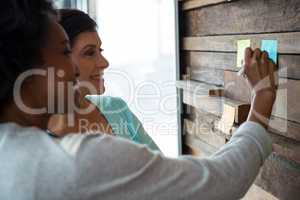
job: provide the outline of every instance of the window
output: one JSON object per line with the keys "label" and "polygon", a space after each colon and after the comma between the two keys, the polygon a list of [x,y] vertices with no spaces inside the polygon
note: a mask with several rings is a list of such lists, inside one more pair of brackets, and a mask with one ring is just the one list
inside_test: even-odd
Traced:
{"label": "window", "polygon": [[147,132],[154,139],[165,155],[172,156],[177,156],[179,151],[178,138],[177,110],[176,91],[175,83],[176,79],[176,61],[175,28],[175,1],[165,0],[128,0],[124,1],[116,0],[97,0],[95,5],[96,9],[96,17],[99,28],[98,32],[103,42],[104,54],[110,62],[110,66],[105,75],[106,87],[106,95],[122,97],[142,122]]}
{"label": "window", "polygon": [[58,8],[76,8],[82,10],[86,12],[88,12],[88,0],[55,0],[55,3]]}

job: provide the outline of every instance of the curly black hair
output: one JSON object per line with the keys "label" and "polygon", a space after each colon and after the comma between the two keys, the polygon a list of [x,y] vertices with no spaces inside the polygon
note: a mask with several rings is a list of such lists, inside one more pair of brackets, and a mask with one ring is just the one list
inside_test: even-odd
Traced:
{"label": "curly black hair", "polygon": [[85,32],[96,31],[97,27],[97,24],[89,15],[82,11],[74,9],[61,9],[59,10],[60,18],[59,22],[61,25],[65,30],[69,38],[71,45],[72,47],[77,36],[81,33]]}
{"label": "curly black hair", "polygon": [[56,17],[56,11],[51,0],[8,0],[1,2],[0,13],[0,88],[0,105],[12,97],[14,82],[21,73],[32,68],[38,64],[42,63],[40,52],[41,47],[44,45],[47,33],[50,24],[50,18]]}

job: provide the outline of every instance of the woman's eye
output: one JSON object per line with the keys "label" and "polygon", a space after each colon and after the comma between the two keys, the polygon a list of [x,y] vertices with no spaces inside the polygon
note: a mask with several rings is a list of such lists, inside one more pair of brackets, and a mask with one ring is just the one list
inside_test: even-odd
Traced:
{"label": "woman's eye", "polygon": [[95,55],[95,51],[87,51],[85,54],[85,55],[90,56],[94,56]]}

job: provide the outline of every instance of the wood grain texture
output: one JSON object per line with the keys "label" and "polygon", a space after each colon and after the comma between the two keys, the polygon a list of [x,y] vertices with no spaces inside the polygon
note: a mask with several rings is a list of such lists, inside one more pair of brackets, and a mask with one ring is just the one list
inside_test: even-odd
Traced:
{"label": "wood grain texture", "polygon": [[251,90],[248,83],[242,76],[238,76],[237,73],[229,71],[224,71],[224,78],[225,84],[224,88],[225,92],[225,96],[229,98],[234,100],[243,101],[249,103],[251,103]]}
{"label": "wood grain texture", "polygon": [[176,87],[179,89],[183,89],[183,90],[192,92],[199,95],[207,95],[211,92],[209,91],[219,90],[223,90],[223,87],[219,87],[214,85],[211,85],[195,81],[191,80],[182,80],[180,81],[176,81]]}
{"label": "wood grain texture", "polygon": [[224,86],[224,70],[217,69],[211,68],[201,67],[197,67],[199,68],[190,68],[190,79],[203,82],[209,84],[211,84],[219,86],[219,87]]}
{"label": "wood grain texture", "polygon": [[[273,132],[287,137],[295,140],[300,141],[300,125],[299,121],[300,117],[300,108],[298,104],[300,101],[300,82],[295,80],[281,79],[282,86],[279,88],[276,101],[274,107],[273,112],[273,116],[270,122],[269,130]],[[226,96],[232,99],[240,101],[251,102],[251,91],[246,81],[242,77],[238,76],[235,72],[225,71],[225,87],[225,96]]]}
{"label": "wood grain texture", "polygon": [[213,154],[213,153],[217,152],[217,148],[216,148],[213,146],[208,144],[202,140],[192,135],[187,134],[186,133],[184,137],[185,145],[186,145],[193,149],[196,149],[193,151],[199,152],[199,154],[201,154],[206,157]]}
{"label": "wood grain texture", "polygon": [[275,134],[269,133],[272,139],[273,143],[273,152],[297,163],[300,164],[300,142],[298,141],[292,140],[288,138]]}
{"label": "wood grain texture", "polygon": [[[300,193],[300,165],[281,156],[274,152],[265,162],[256,180],[255,179],[255,184],[261,188],[258,198],[262,200],[272,199],[289,200],[298,200]],[[201,157],[206,157],[212,155],[216,150],[212,146],[208,146],[200,140],[195,138],[194,136],[186,135],[186,144],[191,147],[195,153],[194,155],[201,155]],[[249,199],[250,197],[257,196],[250,191],[245,197],[244,199]],[[269,195],[270,192],[273,195]]]}
{"label": "wood grain texture", "polygon": [[214,125],[219,119],[218,117],[208,114],[201,114],[203,115],[198,115],[198,117],[192,120],[193,119],[184,119],[184,128],[185,132],[196,137],[210,145],[214,146],[215,148],[219,148],[226,144],[226,138],[225,134],[222,133],[214,130]]}
{"label": "wood grain texture", "polygon": [[[236,67],[236,53],[207,52],[198,52],[192,51],[194,52],[184,52],[181,57],[185,60],[184,65],[189,67],[189,70],[195,80],[199,79],[203,79],[203,76],[214,77],[210,73],[221,70],[239,71],[241,69]],[[293,79],[300,80],[300,55],[278,55],[279,76],[282,78],[289,78]],[[213,80],[217,80],[217,84],[223,81],[222,77],[218,78],[215,77]],[[222,72],[214,74],[215,76],[219,75],[222,76]],[[209,73],[205,73],[205,69],[207,71],[212,71]]]}
{"label": "wood grain texture", "polygon": [[183,155],[191,155],[196,156],[200,158],[206,157],[205,156],[201,150],[191,147],[187,145],[186,144],[185,142],[183,145]]}
{"label": "wood grain texture", "polygon": [[267,192],[261,188],[257,186],[254,183],[253,185],[249,190],[245,196],[245,197],[242,198],[242,200],[280,200],[278,199],[271,194]]}
{"label": "wood grain texture", "polygon": [[[202,109],[207,111],[215,105],[220,104],[215,110],[211,110],[209,111],[219,116],[222,115],[224,116],[229,114],[233,116],[235,124],[242,124],[247,118],[249,111],[250,107],[250,103],[247,102],[237,101],[231,98],[227,98],[226,94],[226,90],[220,88],[215,86],[197,82],[193,81],[185,80],[187,81],[177,81],[176,84],[177,88],[183,89],[185,93],[190,93],[185,95],[184,94],[184,99],[192,104],[197,105]],[[231,107],[234,111],[234,113],[224,113],[224,106]],[[199,104],[198,104],[194,101],[199,101]],[[187,95],[193,96],[188,98]]]}
{"label": "wood grain texture", "polygon": [[[223,106],[227,101],[232,102],[237,105],[244,102],[250,102],[251,97],[250,88],[247,89],[247,85],[243,79],[232,72],[226,72],[226,80],[227,80],[225,96],[230,98],[211,97],[204,93],[196,95],[192,90],[188,90],[183,87],[183,103],[193,106],[200,109],[204,111],[221,117],[223,113]],[[293,80],[290,80],[291,82],[288,86],[287,92],[278,93],[278,98],[274,107],[273,117],[271,118],[269,130],[274,133],[299,141],[300,141],[300,123],[295,122],[290,120],[286,120],[288,117],[297,119],[299,112],[299,105],[297,108],[297,104],[299,101],[299,93],[297,89],[292,86]],[[194,86],[192,87],[196,88],[197,82],[193,82]],[[295,93],[288,97],[286,93]],[[288,109],[287,102],[289,106],[295,105]],[[279,108],[276,111],[276,107]],[[285,112],[287,114],[285,117]],[[205,91],[208,92],[208,89]]]}
{"label": "wood grain texture", "polygon": [[300,141],[300,124],[273,116],[270,121],[269,131],[275,133],[279,135],[286,136],[284,137],[290,138],[297,141]]}
{"label": "wood grain texture", "polygon": [[238,34],[264,33],[300,31],[300,0],[250,0],[239,0],[241,1],[236,1],[229,4],[220,4],[216,6],[207,7],[184,12],[182,23],[183,23],[183,36],[200,36]]}
{"label": "wood grain texture", "polygon": [[182,9],[183,10],[188,10],[202,7],[206,6],[213,5],[220,3],[230,2],[230,0],[229,1],[227,0],[189,0],[191,1],[187,1],[183,2]]}
{"label": "wood grain texture", "polygon": [[[272,115],[277,117],[300,123],[300,108],[299,104],[300,100],[300,81],[298,80],[285,79],[281,78],[279,81],[279,88],[277,92],[276,100],[274,105]],[[237,73],[230,71],[224,71],[225,80],[230,80],[225,83],[225,95],[226,97],[226,92],[236,96],[242,96],[247,99],[251,99],[251,96],[245,96],[249,94],[250,88],[248,88],[248,92],[246,87],[241,87],[239,86],[245,84],[245,80],[244,80],[237,75]],[[232,77],[228,79],[227,77]],[[238,77],[236,78],[231,78],[233,77]]]}
{"label": "wood grain texture", "polygon": [[237,35],[210,36],[198,37],[186,37],[182,38],[182,50],[197,51],[201,51],[224,52],[237,52],[237,41],[239,40],[250,39],[253,45],[252,46],[253,48],[257,48],[261,46],[261,40],[267,39],[270,40],[278,40],[278,54],[300,54],[300,32],[291,32],[289,33],[285,33],[263,34]]}
{"label": "wood grain texture", "polygon": [[300,193],[300,165],[297,164],[273,153],[266,161],[262,168],[261,172],[255,182],[259,186],[265,190],[271,193],[279,199],[282,200],[298,200]]}
{"label": "wood grain texture", "polygon": [[223,114],[225,105],[232,107],[235,111],[235,117],[234,115],[235,123],[240,124],[245,120],[245,115],[244,113],[248,111],[249,106],[244,102],[234,100],[224,97],[213,97],[206,95],[198,95],[194,93],[187,91],[183,91],[183,102],[187,104],[195,107],[204,111],[215,115],[221,117]]}
{"label": "wood grain texture", "polygon": [[[193,136],[214,147],[218,149],[224,145],[225,145],[226,141],[230,139],[231,136],[226,134],[219,131],[217,127],[220,120],[220,117],[191,106],[189,106],[188,113],[184,122],[184,127],[186,133]],[[273,152],[297,163],[300,164],[300,141],[293,140],[283,136],[269,132],[269,134],[273,142]],[[234,131],[232,135],[235,133],[239,126],[234,126]]]}

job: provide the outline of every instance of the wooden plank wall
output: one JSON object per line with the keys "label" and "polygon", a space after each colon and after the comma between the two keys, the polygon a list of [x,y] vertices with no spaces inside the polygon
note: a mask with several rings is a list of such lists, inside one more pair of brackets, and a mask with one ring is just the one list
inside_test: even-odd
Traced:
{"label": "wooden plank wall", "polygon": [[[238,68],[236,66],[237,40],[244,39],[251,39],[253,47],[259,47],[261,39],[274,39],[278,40],[280,87],[272,115],[271,126],[268,130],[273,140],[273,152],[263,167],[253,187],[244,199],[280,199],[293,200],[299,199],[300,193],[300,0],[237,0],[233,1],[219,0],[180,0],[181,62],[182,81],[177,86],[183,90],[183,103],[184,110],[182,124],[184,130],[183,140],[185,153],[202,156],[206,156],[216,151],[226,143],[231,137],[217,129],[217,125],[221,119],[224,101],[209,97],[204,95],[203,90],[195,92],[198,86],[208,88],[225,88],[225,97],[233,102],[238,101],[250,103],[250,91],[247,82],[237,75]],[[236,123],[233,128],[239,128]]]}

